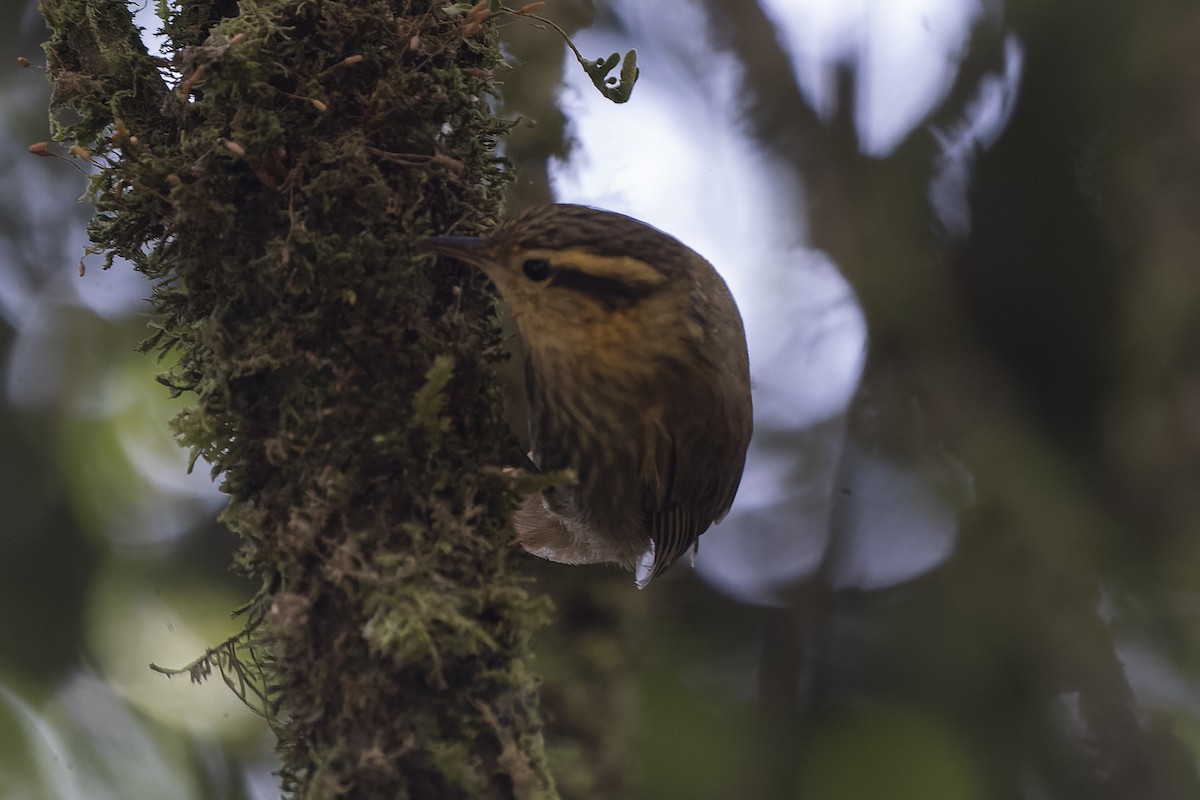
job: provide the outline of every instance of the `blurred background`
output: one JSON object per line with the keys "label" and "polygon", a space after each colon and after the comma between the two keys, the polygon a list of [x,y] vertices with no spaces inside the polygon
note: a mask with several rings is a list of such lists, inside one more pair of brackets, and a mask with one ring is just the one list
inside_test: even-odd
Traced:
{"label": "blurred background", "polygon": [[[529,564],[558,604],[558,624],[543,637],[549,740],[564,798],[987,798],[1200,798],[1200,124],[1200,6],[1188,1],[980,0],[550,0],[544,9],[591,59],[636,46],[642,73],[629,103],[617,107],[599,95],[557,35],[526,20],[499,18],[510,63],[497,112],[519,121],[505,146],[516,173],[511,208],[559,199],[627,212],[675,235],[709,258],[729,282],[747,320],[757,429],[739,498],[727,520],[704,535],[695,569],[679,566],[642,593],[614,570]],[[85,177],[70,161],[32,158],[27,145],[47,138],[48,85],[39,69],[44,28],[33,1],[0,0],[8,24],[0,35],[0,503],[0,798],[273,798],[271,736],[217,679],[197,687],[150,672],[149,662],[180,667],[238,629],[228,615],[257,589],[228,570],[234,541],[216,521],[223,501],[201,463],[191,476],[165,425],[179,407],[152,378],[163,368],[135,351],[148,326],[142,277],[85,254]],[[139,18],[154,33],[154,3]]]}

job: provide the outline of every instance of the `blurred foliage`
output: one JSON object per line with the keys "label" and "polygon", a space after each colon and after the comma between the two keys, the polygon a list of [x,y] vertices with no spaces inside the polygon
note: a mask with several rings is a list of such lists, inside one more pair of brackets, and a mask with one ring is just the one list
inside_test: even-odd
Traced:
{"label": "blurred foliage", "polygon": [[[866,799],[1188,798],[1200,795],[1200,595],[1200,392],[1199,151],[1200,15],[1192,2],[1102,3],[1020,1],[985,4],[940,105],[884,159],[865,156],[853,114],[857,85],[849,62],[836,74],[833,118],[812,112],[770,14],[758,3],[706,0],[711,48],[736,57],[740,122],[780,166],[776,180],[805,188],[807,208],[770,208],[813,239],[851,279],[871,326],[871,359],[848,428],[860,447],[944,488],[959,470],[967,479],[947,490],[962,515],[957,550],[940,569],[900,585],[864,591],[834,581],[838,538],[850,535],[844,507],[831,521],[834,545],[820,570],[788,591],[784,608],[760,608],[731,601],[682,569],[640,595],[618,575],[535,564],[534,571],[559,604],[559,625],[541,638],[550,749],[565,797]],[[145,536],[145,495],[165,492],[139,471],[123,442],[151,440],[145,407],[169,414],[159,393],[125,357],[140,337],[144,318],[83,307],[65,277],[91,292],[96,276],[74,277],[81,242],[61,234],[80,228],[81,175],[63,164],[29,160],[23,147],[42,138],[46,90],[35,71],[0,70],[7,134],[0,176],[13,190],[0,194],[6,286],[28,286],[25,304],[54,321],[67,377],[46,402],[0,408],[0,500],[8,510],[0,543],[0,686],[0,797],[101,796],[135,785],[148,797],[238,797],[251,791],[238,765],[263,759],[263,744],[245,745],[254,717],[234,707],[209,718],[193,708],[217,702],[184,683],[138,674],[137,661],[165,661],[229,630],[222,612],[253,591],[227,575],[231,539],[197,514],[194,491],[168,491],[174,507],[193,508],[176,539]],[[514,23],[503,28],[511,63],[500,101],[504,115],[520,118],[505,151],[519,171],[510,206],[548,201],[550,162],[568,158],[573,134],[554,96],[567,57],[559,37]],[[927,200],[945,136],[957,129],[985,77],[1002,72],[1010,33],[1024,54],[1017,106],[994,147],[974,147],[965,230],[949,232]],[[620,7],[559,2],[546,9],[570,34],[592,23],[629,35]],[[28,3],[9,3],[2,57],[34,54],[42,33]],[[645,73],[672,42],[660,31],[638,44]],[[0,333],[7,371],[20,333],[11,314]],[[141,385],[137,399],[91,405],[114,387]],[[81,767],[87,795],[57,766],[65,752]],[[103,737],[78,721],[86,708],[108,723]],[[775,449],[824,446],[779,434]],[[128,747],[105,750],[104,736]]]}

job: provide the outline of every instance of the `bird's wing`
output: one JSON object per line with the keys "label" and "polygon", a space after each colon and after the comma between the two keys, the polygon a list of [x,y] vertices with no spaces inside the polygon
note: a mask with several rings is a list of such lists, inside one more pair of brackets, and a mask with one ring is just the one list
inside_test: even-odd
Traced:
{"label": "bird's wing", "polygon": [[647,581],[659,575],[696,544],[700,535],[729,510],[740,481],[745,455],[745,433],[736,409],[730,405],[709,386],[696,386],[677,396],[671,404],[652,408],[645,418],[655,434],[646,438],[652,444],[643,456],[641,469],[648,529],[653,543],[653,562],[648,569]]}

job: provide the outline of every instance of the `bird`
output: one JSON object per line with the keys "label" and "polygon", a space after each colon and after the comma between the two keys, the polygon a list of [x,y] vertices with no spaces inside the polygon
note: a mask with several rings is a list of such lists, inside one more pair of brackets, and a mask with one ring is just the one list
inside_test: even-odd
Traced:
{"label": "bird", "polygon": [[707,260],[676,238],[628,215],[577,204],[553,204],[534,208],[500,225],[486,237],[434,236],[422,241],[423,251],[474,265],[487,275],[510,310],[524,347],[530,460],[540,472],[570,471],[575,478],[524,498],[512,517],[519,545],[536,556],[567,564],[612,562],[632,571],[641,589],[691,549],[694,557],[700,535],[728,514],[740,484],[753,427],[749,360],[742,317],[727,284]]}

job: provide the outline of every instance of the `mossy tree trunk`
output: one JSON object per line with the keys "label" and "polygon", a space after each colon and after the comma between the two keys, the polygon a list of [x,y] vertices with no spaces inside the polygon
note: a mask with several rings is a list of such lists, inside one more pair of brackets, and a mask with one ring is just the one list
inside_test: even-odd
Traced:
{"label": "mossy tree trunk", "polygon": [[248,634],[210,657],[215,666],[260,677],[263,706],[279,737],[284,789],[298,797],[555,797],[543,754],[535,680],[529,669],[529,637],[546,613],[516,571],[506,526],[509,498],[501,466],[510,446],[492,374],[499,350],[493,296],[482,278],[456,265],[418,260],[413,242],[433,232],[476,233],[498,218],[507,176],[492,147],[505,128],[487,109],[498,50],[487,28],[469,35],[436,4],[378,0],[195,0],[171,5],[165,60],[146,53],[124,3],[107,0],[44,0],[56,135],[98,166],[88,192],[98,211],[89,231],[97,251],[126,259],[151,280],[157,331],[146,345],[172,363],[162,382],[197,401],[176,422],[179,440],[213,468],[230,500],[223,519],[242,539],[239,568],[262,577],[265,588],[250,610]]}

